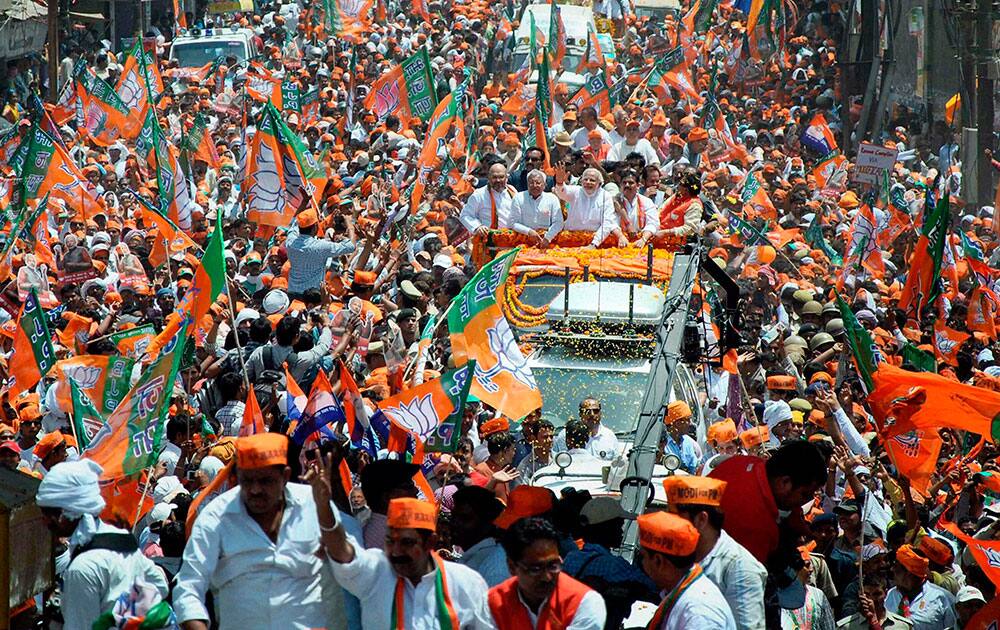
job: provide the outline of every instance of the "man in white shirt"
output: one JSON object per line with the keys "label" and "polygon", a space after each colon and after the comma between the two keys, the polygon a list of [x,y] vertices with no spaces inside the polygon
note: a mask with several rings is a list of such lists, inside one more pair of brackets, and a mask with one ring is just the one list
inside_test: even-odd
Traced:
{"label": "man in white shirt", "polygon": [[655,512],[642,515],[637,518],[642,569],[662,591],[663,600],[647,628],[659,630],[679,630],[691,628],[702,630],[735,630],[736,625],[728,603],[716,585],[706,577],[701,567],[695,560],[699,534],[693,525],[678,515],[665,512]]}
{"label": "man in white shirt", "polygon": [[[601,423],[601,402],[594,398],[587,398],[580,403],[579,413],[581,422],[586,426],[589,431],[586,445],[582,447],[595,457],[605,460],[611,460],[618,454],[619,446],[619,441],[613,430]],[[570,442],[567,438],[567,428],[563,428],[555,437],[552,448],[553,452],[568,450]]]}
{"label": "man in white shirt", "polygon": [[596,130],[601,134],[603,143],[611,145],[611,140],[609,134],[598,123],[598,119],[596,110],[592,105],[581,109],[578,114],[580,127],[571,133],[571,137],[573,141],[575,149],[581,150],[586,149],[589,143],[588,135],[590,131]]}
{"label": "man in white shirt", "polygon": [[892,568],[892,577],[895,585],[886,593],[885,604],[885,611],[905,616],[913,625],[913,630],[928,630],[955,627],[957,620],[955,608],[955,596],[945,589],[935,585],[929,579],[929,560],[918,554],[910,544],[904,544],[896,551],[896,558]]}
{"label": "man in white shirt", "polygon": [[[535,169],[527,174],[527,190],[516,194],[511,205],[510,220],[515,231],[526,236],[533,246],[548,247],[563,227],[563,218],[559,200],[554,194],[544,191],[546,176],[541,170]],[[542,235],[537,234],[539,230],[543,231]]]}
{"label": "man in white shirt", "polygon": [[467,201],[460,214],[459,219],[470,234],[484,236],[491,230],[511,227],[511,208],[515,191],[507,183],[507,167],[502,163],[497,163],[490,166],[487,177],[488,185],[474,191]]}
{"label": "man in white shirt", "polygon": [[641,129],[641,124],[639,120],[633,119],[627,122],[625,128],[625,137],[620,141],[613,144],[608,155],[608,161],[624,161],[630,153],[635,152],[643,156],[646,165],[659,165],[660,161],[656,152],[649,140],[640,137]]}
{"label": "man in white shirt", "polygon": [[68,538],[69,549],[56,560],[57,571],[60,567],[62,580],[61,607],[64,622],[63,627],[69,630],[89,629],[100,614],[112,609],[121,595],[129,594],[136,584],[143,584],[154,591],[151,604],[168,595],[168,586],[164,572],[138,550],[137,540],[128,532],[103,522],[98,518],[106,504],[100,493],[99,476],[103,471],[97,463],[87,458],[54,465],[37,489],[36,502],[41,510],[43,521],[54,536]]}
{"label": "man in white shirt", "polygon": [[588,248],[597,248],[617,224],[617,215],[615,211],[613,197],[602,188],[603,177],[598,169],[590,168],[585,169],[580,178],[580,185],[566,185],[568,174],[563,166],[555,168],[555,194],[569,205],[562,229],[569,231],[593,232],[594,236]]}
{"label": "man in white shirt", "polygon": [[[330,563],[318,557],[320,534],[313,495],[308,486],[290,483],[291,470],[287,464],[288,438],[282,434],[264,433],[238,439],[236,445],[236,464],[239,486],[224,492],[201,509],[194,520],[173,596],[173,607],[184,630],[207,630],[209,615],[204,603],[208,588],[213,590],[220,629],[346,628],[343,595],[331,573]],[[229,477],[224,470],[218,478]]]}
{"label": "man in white shirt", "polygon": [[756,558],[722,529],[723,515],[719,507],[727,482],[713,478],[696,476],[671,476],[663,482],[670,511],[690,522],[698,532],[699,537],[694,556],[708,578],[718,587],[731,608],[737,628],[741,630],[761,630],[765,629],[764,590],[768,571]]}
{"label": "man in white shirt", "polygon": [[331,476],[324,465],[314,464],[306,477],[312,485],[319,516],[318,524],[327,556],[334,561],[333,573],[347,590],[361,600],[362,628],[439,628],[439,615],[445,614],[457,620],[460,628],[473,630],[494,628],[487,602],[487,586],[482,576],[470,568],[444,560],[434,551],[437,542],[436,525],[436,507],[429,502],[412,498],[392,499],[388,508],[385,550],[361,548],[357,542],[347,536],[334,511],[329,506]]}

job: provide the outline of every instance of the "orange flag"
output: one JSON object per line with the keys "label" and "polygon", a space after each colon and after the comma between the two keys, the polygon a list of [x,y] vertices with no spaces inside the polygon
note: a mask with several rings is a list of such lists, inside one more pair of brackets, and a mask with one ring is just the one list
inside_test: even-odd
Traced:
{"label": "orange flag", "polygon": [[941,519],[940,525],[963,542],[984,573],[996,586],[1000,589],[1000,540],[982,540],[968,536],[961,531],[955,523]]}
{"label": "orange flag", "polygon": [[996,311],[997,306],[988,292],[984,291],[978,284],[973,290],[969,299],[966,322],[967,329],[974,332],[980,332],[992,340],[997,340]]}
{"label": "orange flag", "polygon": [[723,369],[730,374],[737,375],[739,374],[738,367],[738,356],[736,348],[728,350],[723,357],[722,364]]}
{"label": "orange flag", "polygon": [[911,489],[926,497],[931,483],[931,478],[936,469],[939,454],[943,444],[942,440],[936,430],[920,430],[907,432],[884,441],[891,461],[899,472],[910,480]]}
{"label": "orange flag", "polygon": [[934,328],[934,338],[933,336],[935,354],[938,360],[953,366],[958,366],[957,354],[964,342],[969,339],[971,335],[963,332],[957,331],[947,326],[942,318],[938,318],[935,323]]}
{"label": "orange flag", "polygon": [[995,597],[976,613],[968,622],[964,627],[964,630],[995,630],[1000,627],[1000,597]]}
{"label": "orange flag", "polygon": [[8,398],[12,400],[22,393],[34,387],[48,372],[55,363],[55,354],[46,322],[46,318],[39,304],[37,296],[33,288],[25,299],[14,333],[13,353],[9,361],[9,372],[13,380],[8,391]]}
{"label": "orange flag", "polygon": [[883,363],[873,376],[874,388],[868,399],[883,434],[887,437],[901,435],[913,430],[921,430],[927,433],[948,427],[965,430],[995,442],[1000,435],[1000,392],[959,383],[939,375],[926,372],[911,372]]}
{"label": "orange flag", "polygon": [[266,432],[263,415],[255,394],[254,388],[250,387],[249,389],[241,426],[239,430],[239,438]]}

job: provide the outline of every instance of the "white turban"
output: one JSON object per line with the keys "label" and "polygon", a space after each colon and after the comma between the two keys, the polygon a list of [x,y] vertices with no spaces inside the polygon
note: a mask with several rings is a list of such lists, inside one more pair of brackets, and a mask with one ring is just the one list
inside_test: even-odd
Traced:
{"label": "white turban", "polygon": [[784,421],[788,421],[792,420],[792,412],[790,407],[787,402],[780,400],[772,400],[765,403],[763,419],[767,426],[772,429],[778,424]]}
{"label": "white turban", "polygon": [[173,475],[175,471],[176,466],[179,462],[179,456],[176,452],[164,450],[158,458],[158,464],[164,464],[165,466],[167,475]]}
{"label": "white turban", "polygon": [[202,459],[199,466],[199,472],[205,473],[210,480],[215,478],[225,465],[219,458],[212,456],[207,456]]}
{"label": "white turban", "polygon": [[47,473],[39,486],[36,496],[36,502],[39,507],[59,508],[69,520],[79,520],[77,527],[70,539],[69,543],[71,548],[87,544],[96,532],[98,523],[97,518],[105,508],[106,503],[100,492],[99,478],[103,470],[100,465],[89,459],[84,458],[74,461],[66,461],[56,465]]}
{"label": "white turban", "polygon": [[156,481],[156,484],[152,492],[152,498],[155,503],[161,503],[174,496],[179,493],[186,493],[179,479],[175,476],[170,475],[162,477]]}

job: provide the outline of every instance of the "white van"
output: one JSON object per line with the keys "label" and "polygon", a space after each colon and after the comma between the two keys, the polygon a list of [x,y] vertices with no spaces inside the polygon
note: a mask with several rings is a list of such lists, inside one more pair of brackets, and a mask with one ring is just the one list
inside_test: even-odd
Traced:
{"label": "white van", "polygon": [[[587,51],[588,27],[595,30],[593,7],[568,4],[558,4],[559,10],[566,33],[566,54],[561,68],[551,68],[552,71],[561,71],[557,82],[567,84],[570,94],[583,85],[585,81],[584,76],[575,72]],[[528,5],[515,33],[515,45],[510,72],[516,72],[522,65],[530,52],[530,21],[529,12],[534,18],[535,27],[547,37],[551,18],[551,5],[548,2]],[[533,72],[531,80],[535,80],[537,75]]]}
{"label": "white van", "polygon": [[177,62],[180,68],[197,68],[221,58],[236,57],[238,64],[257,59],[262,55],[252,30],[245,28],[231,27],[233,28],[194,29],[184,32],[173,40],[169,56],[170,60]]}

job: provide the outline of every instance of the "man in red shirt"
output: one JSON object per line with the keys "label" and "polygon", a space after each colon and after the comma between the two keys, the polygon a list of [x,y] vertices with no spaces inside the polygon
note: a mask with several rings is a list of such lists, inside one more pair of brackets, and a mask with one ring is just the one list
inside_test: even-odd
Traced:
{"label": "man in red shirt", "polygon": [[804,441],[792,441],[784,444],[767,460],[750,456],[734,456],[719,464],[708,476],[728,482],[720,507],[726,516],[724,530],[766,566],[769,556],[780,546],[779,523],[788,533],[809,532],[801,508],[813,498],[817,490],[825,484],[828,470],[826,458],[814,444]]}

